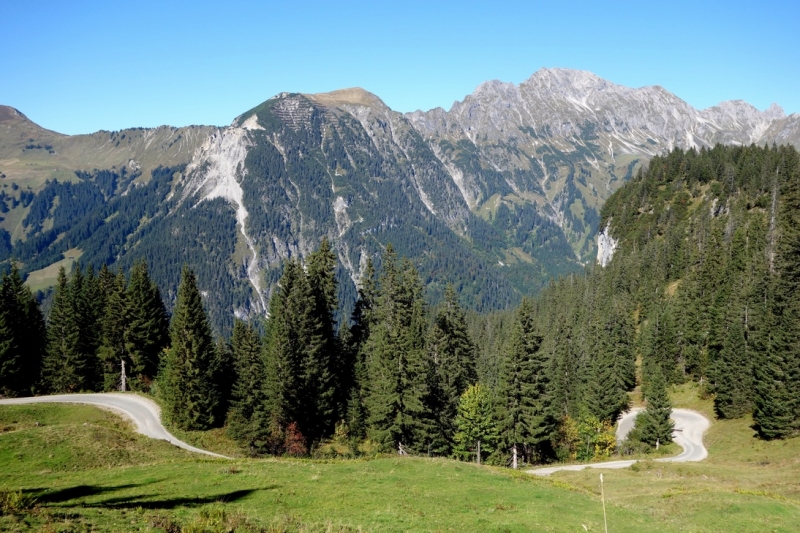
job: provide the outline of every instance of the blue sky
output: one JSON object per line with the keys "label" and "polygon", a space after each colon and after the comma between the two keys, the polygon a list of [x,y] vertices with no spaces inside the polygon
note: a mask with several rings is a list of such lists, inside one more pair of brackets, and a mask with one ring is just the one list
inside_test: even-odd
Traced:
{"label": "blue sky", "polygon": [[800,111],[800,1],[744,2],[569,2],[565,1],[417,2],[215,1],[180,2],[139,0],[112,2],[8,0],[0,3],[0,103],[18,108],[41,126],[71,134],[138,126],[205,124],[226,125],[237,115],[279,92],[320,92],[358,85],[380,96],[392,108],[401,111],[450,106],[489,78],[520,83],[541,67],[562,67],[588,70],[615,83],[633,87],[660,85],[700,109],[731,99],[743,99],[762,109],[777,101],[788,113]]}

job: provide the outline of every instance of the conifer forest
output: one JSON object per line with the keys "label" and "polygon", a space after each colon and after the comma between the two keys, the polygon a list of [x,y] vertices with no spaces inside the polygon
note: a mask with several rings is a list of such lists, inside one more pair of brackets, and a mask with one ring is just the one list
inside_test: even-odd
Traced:
{"label": "conifer forest", "polygon": [[[800,435],[800,190],[800,155],[791,146],[720,146],[671,152],[654,158],[604,203],[598,227],[609,228],[617,246],[608,266],[589,265],[580,273],[561,276],[514,308],[482,314],[462,308],[460,285],[449,285],[438,302],[429,302],[417,266],[389,245],[367,265],[354,304],[339,301],[336,255],[326,237],[305,260],[287,259],[266,316],[243,320],[231,316],[232,334],[224,337],[213,328],[191,264],[184,264],[178,293],[166,301],[143,260],[124,267],[89,264],[61,271],[45,312],[14,264],[2,275],[0,307],[0,394],[11,397],[38,394],[121,390],[123,375],[127,389],[156,395],[170,424],[187,431],[221,427],[252,455],[308,455],[335,435],[346,437],[355,455],[365,442],[381,451],[475,459],[499,465],[511,465],[512,449],[528,464],[609,456],[615,448],[614,423],[629,406],[632,391],[641,391],[647,405],[627,446],[633,451],[669,441],[672,432],[668,386],[693,381],[712,399],[718,418],[737,418],[751,414],[760,439],[786,439]],[[469,287],[469,295],[492,289]]]}

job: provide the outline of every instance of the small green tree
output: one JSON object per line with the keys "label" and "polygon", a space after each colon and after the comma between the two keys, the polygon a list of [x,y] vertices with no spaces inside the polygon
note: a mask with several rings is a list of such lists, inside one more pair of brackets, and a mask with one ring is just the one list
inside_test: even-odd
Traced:
{"label": "small green tree", "polygon": [[462,395],[458,407],[458,413],[456,419],[456,432],[454,438],[454,454],[462,460],[468,460],[477,451],[478,443],[480,443],[480,449],[481,461],[495,451],[499,438],[493,415],[493,408],[488,390],[480,384],[471,385]]}
{"label": "small green tree", "polygon": [[651,445],[668,443],[672,441],[672,435],[674,428],[674,424],[670,418],[672,408],[667,391],[666,384],[660,365],[654,363],[650,368],[649,381],[646,394],[647,408],[636,418],[636,423],[639,427],[641,441]]}

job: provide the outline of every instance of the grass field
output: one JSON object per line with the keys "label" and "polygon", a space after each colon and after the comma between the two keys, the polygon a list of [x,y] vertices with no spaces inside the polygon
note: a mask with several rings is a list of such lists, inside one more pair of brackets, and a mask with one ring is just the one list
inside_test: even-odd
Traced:
{"label": "grass field", "polygon": [[30,272],[27,277],[25,283],[29,286],[32,291],[43,290],[56,285],[57,283],[59,269],[63,266],[68,274],[73,265],[81,256],[83,251],[77,248],[73,248],[63,253],[63,259],[39,270]]}
{"label": "grass field", "polygon": [[[0,407],[0,491],[9,491],[17,498],[5,507],[11,514],[0,517],[0,531],[223,531],[397,531],[603,531],[603,520],[597,471],[561,472],[543,479],[512,471],[440,459],[383,457],[369,460],[328,461],[275,459],[227,461],[203,458],[136,434],[118,416],[87,406],[30,405]],[[604,472],[609,531],[800,531],[800,440],[766,443],[753,439],[748,420],[713,422],[706,439],[710,454],[708,461],[694,464],[668,464],[645,461],[628,469]],[[674,390],[676,402],[705,412],[711,403],[697,399],[693,388]],[[204,436],[213,446],[231,449],[223,434]]]}

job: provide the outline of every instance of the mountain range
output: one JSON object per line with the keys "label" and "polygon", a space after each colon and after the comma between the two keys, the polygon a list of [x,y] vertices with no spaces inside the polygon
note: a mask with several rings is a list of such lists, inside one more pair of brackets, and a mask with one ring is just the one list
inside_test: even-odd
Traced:
{"label": "mountain range", "polygon": [[479,311],[506,307],[558,275],[581,269],[596,258],[599,211],[606,199],[654,156],[675,149],[700,149],[718,144],[800,144],[800,114],[787,115],[775,104],[763,112],[740,100],[699,111],[659,86],[629,89],[584,71],[544,68],[519,85],[488,81],[447,111],[440,108],[403,114],[392,110],[376,96],[357,87],[323,94],[281,93],[234,119],[230,126],[163,127],[67,136],[41,128],[14,108],[0,106],[0,261],[19,260],[33,287],[43,288],[54,279],[55,268],[80,258],[82,263],[127,265],[139,257],[146,258],[163,292],[173,296],[183,262],[195,268],[215,325],[226,330],[233,312],[240,317],[264,313],[286,257],[307,256],[327,235],[339,258],[340,300],[351,303],[369,258],[376,262],[388,242],[418,267],[433,302],[453,282],[467,305]]}

